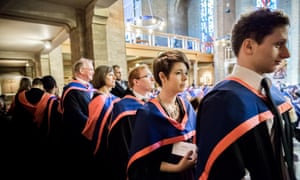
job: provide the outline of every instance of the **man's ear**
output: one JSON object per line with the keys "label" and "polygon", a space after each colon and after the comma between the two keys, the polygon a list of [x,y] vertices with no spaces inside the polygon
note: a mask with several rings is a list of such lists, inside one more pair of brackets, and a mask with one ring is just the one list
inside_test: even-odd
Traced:
{"label": "man's ear", "polygon": [[252,54],[254,49],[255,43],[253,40],[248,38],[249,39],[245,39],[242,44],[243,51],[247,54]]}
{"label": "man's ear", "polygon": [[80,68],[79,71],[82,75],[83,72],[83,68]]}
{"label": "man's ear", "polygon": [[138,79],[135,79],[133,80],[135,85],[139,83]]}
{"label": "man's ear", "polygon": [[163,72],[159,72],[159,74],[158,74],[160,79],[162,80],[160,81],[164,81],[166,78],[165,74]]}

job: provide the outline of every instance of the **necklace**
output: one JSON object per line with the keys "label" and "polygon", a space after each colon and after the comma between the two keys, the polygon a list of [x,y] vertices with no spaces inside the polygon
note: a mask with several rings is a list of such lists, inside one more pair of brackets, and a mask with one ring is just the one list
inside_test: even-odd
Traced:
{"label": "necklace", "polygon": [[102,88],[98,89],[98,92],[107,96],[111,95],[110,94],[110,91],[106,90],[108,89],[103,89]]}
{"label": "necklace", "polygon": [[175,99],[175,103],[170,104],[166,104],[162,102],[160,97],[161,96],[157,95],[159,102],[163,108],[164,110],[167,114],[167,115],[173,119],[177,120],[179,117],[179,107],[177,102]]}

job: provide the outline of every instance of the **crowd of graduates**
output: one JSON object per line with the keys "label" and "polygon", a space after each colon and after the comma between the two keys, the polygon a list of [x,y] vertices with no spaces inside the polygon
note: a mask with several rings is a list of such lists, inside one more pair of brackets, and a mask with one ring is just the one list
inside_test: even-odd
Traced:
{"label": "crowd of graduates", "polygon": [[295,136],[300,142],[300,88],[299,84],[287,85],[285,83],[281,83],[280,81],[278,82],[277,83],[277,87],[282,93],[285,96],[289,99],[293,106],[297,117],[296,118],[295,127],[296,125],[296,131]]}
{"label": "crowd of graduates", "polygon": [[[8,168],[13,168],[15,172],[24,172],[29,177],[39,176],[35,172],[45,173],[50,172],[49,176],[56,176],[60,173],[72,177],[79,175],[85,175],[90,178],[99,173],[111,179],[127,179],[127,166],[129,159],[129,152],[131,139],[134,132],[134,125],[137,109],[141,108],[144,104],[160,94],[159,109],[175,119],[182,119],[187,110],[195,116],[194,108],[198,106],[203,95],[203,91],[194,87],[186,88],[187,73],[182,72],[184,83],[179,85],[166,78],[171,71],[167,65],[158,67],[166,68],[159,71],[164,72],[164,81],[160,81],[160,88],[155,90],[155,78],[147,65],[141,65],[132,69],[125,81],[121,76],[121,68],[117,65],[113,66],[101,65],[94,68],[92,59],[82,58],[73,64],[73,80],[64,86],[61,96],[54,77],[49,75],[32,79],[24,76],[20,81],[19,88],[13,99],[9,108],[5,106],[4,96],[0,98],[1,112],[1,139],[3,143],[1,162]],[[183,69],[189,68],[189,62],[183,53],[175,51],[167,53],[163,56],[168,58],[175,54],[179,57],[169,62],[171,67],[175,63],[183,64]],[[162,93],[166,91],[164,87],[166,82],[175,87],[166,94],[173,92],[174,103],[176,106],[169,108],[167,103],[162,104],[166,97]],[[139,179],[140,175],[133,173],[132,179]],[[193,107],[188,101],[195,103]],[[166,118],[164,113],[161,118]],[[193,122],[196,118],[190,118]],[[137,137],[143,134],[138,133]],[[185,166],[190,166],[188,162]],[[135,167],[144,167],[139,165]]]}
{"label": "crowd of graduates", "polygon": [[73,178],[121,180],[196,180],[245,179],[268,180],[296,180],[293,145],[298,118],[293,110],[298,108],[298,91],[281,91],[269,82],[266,74],[274,71],[279,63],[290,55],[286,46],[289,18],[280,11],[275,11],[262,8],[242,16],[233,27],[232,36],[232,45],[237,61],[230,75],[211,88],[207,87],[198,88],[192,87],[186,89],[190,70],[190,62],[183,52],[176,50],[167,51],[160,54],[154,59],[152,72],[146,64],[135,67],[129,72],[127,81],[122,80],[122,72],[120,66],[101,65],[94,67],[93,60],[82,57],[73,64],[73,80],[64,86],[60,96],[54,76],[47,76],[32,79],[24,78],[20,81],[20,86],[9,108],[5,108],[0,96],[1,114],[1,168],[3,177],[42,178]]}
{"label": "crowd of graduates", "polygon": [[[134,132],[134,126],[137,110],[149,101],[158,105],[159,112],[171,117],[170,110],[160,101],[155,101],[163,89],[162,85],[155,89],[154,76],[147,65],[141,65],[130,70],[127,80],[122,79],[120,65],[111,66],[101,65],[94,69],[92,60],[82,58],[73,65],[74,79],[69,84],[65,85],[61,97],[54,77],[50,75],[32,79],[25,77],[20,80],[19,88],[11,103],[10,107],[6,107],[4,94],[0,97],[1,113],[1,140],[3,145],[2,162],[8,167],[20,172],[25,171],[30,178],[36,176],[35,171],[47,173],[49,171],[53,172],[50,176],[56,176],[60,173],[73,177],[84,174],[89,178],[100,173],[109,179],[124,180],[130,175],[130,179],[137,179],[145,175],[154,178],[162,176],[157,174],[149,175],[155,172],[148,164],[155,166],[155,155],[150,155],[149,161],[130,153],[131,139],[136,141],[142,137],[142,132]],[[197,87],[193,85],[178,90],[175,97],[179,103],[179,97],[184,99],[179,107],[192,108],[190,113],[195,115],[202,98],[211,90],[212,86]],[[300,114],[300,92],[298,86],[288,86],[280,89],[285,96],[289,97],[296,111],[298,125]],[[150,114],[137,116],[144,119]],[[149,152],[140,152],[143,156],[147,156]],[[140,124],[141,131],[146,131],[144,126]],[[186,100],[190,104],[183,105]],[[32,163],[30,168],[25,165]],[[14,163],[13,167],[6,165]],[[143,172],[147,167],[149,172]],[[187,141],[193,140],[188,137]],[[138,161],[135,158],[144,160]],[[161,158],[156,161],[161,162]],[[178,157],[175,161],[179,162]],[[179,113],[181,110],[176,109]]]}
{"label": "crowd of graduates", "polygon": [[[25,77],[20,80],[19,88],[11,103],[10,107],[7,107],[1,119],[3,136],[1,136],[3,144],[3,153],[1,157],[2,163],[8,168],[14,168],[17,172],[21,172],[26,169],[26,173],[31,174],[36,169],[40,169],[40,166],[44,164],[44,162],[52,162],[50,158],[55,157],[56,148],[60,147],[57,143],[61,135],[60,133],[61,121],[61,112],[58,111],[59,99],[57,92],[57,85],[55,80],[52,76],[48,75],[41,78],[37,77],[32,80],[28,77]],[[32,168],[28,169],[26,167],[29,162],[33,163]]]}

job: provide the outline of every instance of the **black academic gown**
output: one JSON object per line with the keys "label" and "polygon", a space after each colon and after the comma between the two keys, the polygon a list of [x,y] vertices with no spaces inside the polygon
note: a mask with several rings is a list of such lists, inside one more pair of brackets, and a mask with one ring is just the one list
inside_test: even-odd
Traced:
{"label": "black academic gown", "polygon": [[[123,88],[121,84],[120,83],[116,81],[115,86],[116,87],[112,88],[111,93],[115,95],[116,96],[117,96],[121,98],[125,96],[127,88]],[[128,82],[126,81],[124,82],[127,87],[128,87]]]}
{"label": "black academic gown", "polygon": [[126,180],[127,175],[126,174],[127,165],[129,157],[129,148],[131,141],[134,125],[136,118],[136,113],[137,109],[143,106],[144,102],[135,97],[132,92],[128,90],[126,95],[122,98],[122,100],[115,104],[112,113],[112,120],[108,136],[108,157],[110,164],[110,170],[115,173],[110,173],[109,179],[114,180]]}
{"label": "black academic gown", "polygon": [[[37,171],[42,172],[46,169],[43,167],[49,164],[49,156],[54,155],[48,147],[52,147],[50,141],[50,137],[55,134],[59,125],[55,124],[60,122],[61,118],[60,114],[57,110],[58,105],[55,99],[49,94],[37,88],[33,88],[27,92],[23,91],[17,94],[15,100],[15,107],[12,114],[10,143],[11,151],[9,156],[10,160],[9,164],[13,164],[13,168],[17,174],[19,170],[25,171],[31,177],[36,176]],[[30,169],[28,165],[29,161],[31,164]],[[57,108],[53,110],[53,105]]]}
{"label": "black academic gown", "polygon": [[129,152],[130,152],[127,168],[127,173],[129,180],[189,180],[194,179],[194,167],[176,173],[164,172],[160,171],[161,162],[166,162],[176,164],[181,160],[182,156],[179,156],[172,153],[173,145],[179,142],[195,143],[195,139],[196,114],[191,104],[186,100],[178,96],[178,103],[180,104],[181,118],[181,122],[178,122],[167,115],[156,98],[149,100],[143,107],[139,108],[136,114],[136,119]]}
{"label": "black academic gown", "polygon": [[93,95],[94,90],[91,84],[87,86],[76,80],[74,80],[65,86],[62,95],[61,101],[63,116],[62,120],[63,122],[63,143],[64,159],[65,167],[69,167],[69,174],[84,174],[89,171],[91,159],[92,159],[91,148],[89,141],[84,137],[81,133],[87,121],[88,117],[88,105]]}
{"label": "black academic gown", "polygon": [[[283,180],[283,174],[281,170],[280,160],[274,152],[266,121],[275,117],[270,111],[264,98],[261,94],[249,86],[248,84],[237,78],[229,78],[216,85],[215,88],[202,99],[197,116],[197,142],[198,150],[197,179],[206,180],[219,180],[223,179],[238,180],[242,179],[248,172],[252,180]],[[285,124],[284,131],[288,146],[288,150],[286,156],[287,164],[292,163],[293,148],[292,135],[292,129],[288,113],[291,106],[276,88],[272,86],[273,97],[282,115]],[[277,152],[282,152],[282,145],[274,145]],[[295,178],[292,172],[291,179]],[[294,166],[289,165],[291,169]]]}
{"label": "black academic gown", "polygon": [[60,99],[54,95],[53,94],[47,103],[47,107],[48,107],[45,112],[45,116],[44,119],[45,119],[41,125],[41,129],[43,130],[45,136],[47,136],[47,153],[48,155],[47,160],[51,163],[59,164],[61,163],[63,154],[61,149],[62,149],[63,142],[62,139],[63,135],[62,122],[62,113],[59,108],[60,104]]}

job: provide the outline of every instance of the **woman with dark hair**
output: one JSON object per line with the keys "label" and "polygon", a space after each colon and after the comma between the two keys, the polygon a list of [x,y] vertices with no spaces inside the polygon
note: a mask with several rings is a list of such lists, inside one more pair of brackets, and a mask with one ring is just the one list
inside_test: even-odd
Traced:
{"label": "woman with dark hair", "polygon": [[107,150],[107,138],[110,121],[111,115],[112,110],[114,103],[120,100],[120,98],[112,94],[111,95],[111,90],[115,85],[115,78],[112,67],[104,65],[101,65],[96,68],[94,73],[92,82],[91,82],[93,86],[96,90],[88,108],[88,119],[82,133],[91,143],[92,152],[96,163],[95,166],[98,172],[100,169],[104,175],[104,173],[109,173],[107,164],[106,148]]}
{"label": "woman with dark hair", "polygon": [[31,79],[27,77],[23,77],[20,81],[18,91],[16,92],[20,92],[24,90],[29,90],[31,87]]}
{"label": "woman with dark hair", "polygon": [[19,83],[19,87],[16,94],[13,98],[9,107],[8,112],[9,115],[13,115],[12,114],[15,104],[15,98],[17,95],[19,93],[25,90],[26,91],[30,90],[31,88],[32,83],[30,78],[26,77],[25,77],[21,78],[21,79]]}
{"label": "woman with dark hair", "polygon": [[194,179],[194,166],[196,163],[197,155],[195,142],[196,114],[193,107],[187,99],[181,97],[179,94],[184,91],[187,85],[188,74],[190,66],[189,62],[184,53],[176,50],[160,54],[153,62],[153,73],[155,80],[160,87],[160,92],[156,97],[148,101],[144,106],[137,110],[135,124],[130,149],[130,157],[127,171],[129,180],[149,180],[158,179],[187,180]]}

